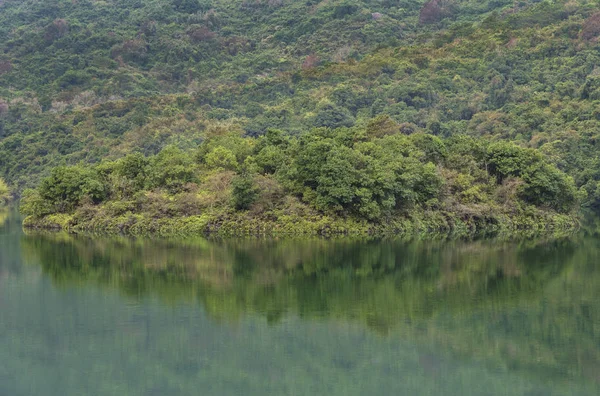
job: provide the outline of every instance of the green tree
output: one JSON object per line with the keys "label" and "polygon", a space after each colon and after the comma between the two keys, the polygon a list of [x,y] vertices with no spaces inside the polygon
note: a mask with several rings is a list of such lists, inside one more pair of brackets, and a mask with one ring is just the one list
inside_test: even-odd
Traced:
{"label": "green tree", "polygon": [[21,196],[19,209],[22,214],[38,218],[42,217],[42,216],[54,213],[56,210],[52,203],[40,196],[39,190],[27,189],[23,191]]}
{"label": "green tree", "polygon": [[422,133],[415,133],[410,136],[410,140],[419,150],[423,152],[425,162],[432,162],[439,165],[447,156],[447,149],[443,141],[439,138],[433,135]]}
{"label": "green tree", "polygon": [[[107,171],[110,175],[111,185],[112,189],[120,194],[120,198],[130,197],[135,193],[143,189],[148,179],[149,168],[150,160],[140,153],[132,153],[109,165]],[[102,168],[102,164],[98,167]]]}
{"label": "green tree", "polygon": [[356,196],[356,191],[359,186],[359,173],[353,161],[355,153],[352,149],[338,146],[334,148],[328,156],[317,177],[317,181],[318,185],[316,189],[317,195],[316,203],[318,208],[326,211],[331,210],[339,212],[350,208]]}
{"label": "green tree", "polygon": [[10,192],[10,188],[8,186],[2,178],[0,178],[0,205],[2,204],[6,204],[9,200],[11,196]]}
{"label": "green tree", "polygon": [[313,126],[318,127],[325,127],[334,129],[341,127],[350,127],[354,125],[355,121],[351,113],[345,108],[337,106],[333,104],[327,104],[320,107],[313,122]]}
{"label": "green tree", "polygon": [[39,196],[59,212],[67,212],[75,208],[85,196],[89,198],[95,203],[99,203],[106,198],[108,190],[95,169],[78,165],[68,167],[64,166],[53,169],[50,176],[42,181],[39,188]]}
{"label": "green tree", "polygon": [[232,170],[236,169],[238,165],[236,157],[234,153],[229,149],[221,146],[217,146],[205,156],[205,162],[208,167],[214,169],[225,169]]}
{"label": "green tree", "polygon": [[147,187],[151,189],[156,188],[164,188],[173,193],[181,192],[186,184],[198,181],[197,172],[197,167],[192,158],[191,154],[173,146],[167,146],[151,160],[148,169]]}
{"label": "green tree", "polygon": [[277,146],[267,146],[260,150],[257,154],[255,158],[257,165],[261,168],[264,173],[272,174],[282,167],[286,160],[286,156],[284,150]]}
{"label": "green tree", "polygon": [[519,147],[513,143],[505,142],[499,142],[491,145],[488,149],[488,165],[490,173],[497,178],[499,183],[509,176],[521,178],[525,183],[520,187],[519,196],[525,201],[537,206],[548,207],[563,212],[568,212],[577,204],[578,194],[573,179],[552,165],[547,163],[542,155],[536,150]]}
{"label": "green tree", "polygon": [[491,174],[497,177],[499,183],[507,177],[512,176],[519,177],[529,167],[542,161],[542,157],[540,153],[532,149],[523,148],[511,142],[502,141],[493,144],[489,146],[487,156],[488,167]]}
{"label": "green tree", "polygon": [[537,166],[526,169],[522,177],[525,183],[521,188],[520,195],[522,199],[537,206],[552,208],[560,212],[567,212],[573,209],[577,202],[578,198],[578,194],[573,179],[562,172],[555,167],[548,164],[540,164]]}
{"label": "green tree", "polygon": [[254,182],[252,175],[244,171],[242,174],[236,176],[232,181],[232,200],[234,207],[238,210],[248,210],[258,197],[259,191]]}
{"label": "green tree", "polygon": [[115,172],[120,176],[125,177],[131,180],[135,180],[144,179],[147,175],[147,169],[149,162],[147,158],[140,153],[132,153],[122,158],[117,164]]}

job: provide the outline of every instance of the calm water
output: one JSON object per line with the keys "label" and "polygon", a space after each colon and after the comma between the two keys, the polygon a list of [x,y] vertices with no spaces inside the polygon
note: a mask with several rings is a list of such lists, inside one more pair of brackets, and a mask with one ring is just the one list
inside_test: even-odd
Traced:
{"label": "calm water", "polygon": [[208,241],[134,241],[126,239],[76,238],[61,234],[24,235],[15,214],[0,214],[0,317],[0,395],[446,395],[600,395],[600,239],[590,236],[515,242],[492,241],[459,242],[337,241],[311,240],[299,242],[266,240]]}

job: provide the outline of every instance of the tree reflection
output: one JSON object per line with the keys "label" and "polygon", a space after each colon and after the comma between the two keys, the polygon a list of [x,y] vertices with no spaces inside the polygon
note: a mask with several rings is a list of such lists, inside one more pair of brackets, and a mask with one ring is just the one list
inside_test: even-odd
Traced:
{"label": "tree reflection", "polygon": [[324,318],[360,323],[382,335],[404,337],[461,355],[501,362],[508,368],[529,368],[546,376],[588,376],[591,368],[600,370],[600,332],[596,324],[600,314],[600,273],[591,263],[599,262],[600,243],[595,239],[569,238],[513,242],[490,240],[473,241],[419,242],[352,240],[286,240],[268,239],[159,241],[76,237],[64,234],[29,234],[22,238],[23,256],[27,262],[40,265],[56,284],[66,287],[82,286],[92,283],[119,290],[128,296],[155,295],[167,301],[196,301],[215,319],[233,322],[250,313],[262,315],[274,325],[287,315],[309,319]]}

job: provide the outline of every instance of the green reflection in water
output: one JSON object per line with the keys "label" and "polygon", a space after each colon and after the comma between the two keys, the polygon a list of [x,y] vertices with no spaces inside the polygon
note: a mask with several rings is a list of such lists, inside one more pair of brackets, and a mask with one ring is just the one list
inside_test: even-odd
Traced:
{"label": "green reflection in water", "polygon": [[0,206],[0,227],[1,227],[8,221],[9,215],[9,210],[5,208],[1,208]]}
{"label": "green reflection in water", "polygon": [[5,279],[1,293],[11,309],[0,312],[0,333],[16,337],[1,349],[21,358],[1,374],[8,378],[17,370],[33,370],[33,382],[6,381],[3,389],[16,393],[49,381],[56,394],[239,394],[503,394],[596,394],[600,389],[600,242],[590,237],[522,241],[420,242],[333,240],[216,240],[156,241],[75,237],[63,234],[19,235],[20,260],[27,265]]}

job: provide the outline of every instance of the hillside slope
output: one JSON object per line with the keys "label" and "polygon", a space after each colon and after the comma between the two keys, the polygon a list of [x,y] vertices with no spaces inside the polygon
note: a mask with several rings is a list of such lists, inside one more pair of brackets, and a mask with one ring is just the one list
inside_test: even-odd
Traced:
{"label": "hillside slope", "polygon": [[[456,136],[470,137],[482,154],[473,153],[474,169],[450,162],[447,157],[431,159],[427,147],[417,144],[413,154],[423,166],[434,165],[441,184],[432,196],[450,206],[489,203],[495,208],[508,202],[519,208],[522,204],[499,197],[497,189],[509,178],[516,179],[514,198],[543,210],[572,211],[579,202],[594,209],[600,206],[600,175],[597,144],[600,90],[599,51],[600,18],[597,1],[489,1],[433,0],[423,3],[408,1],[196,1],[190,0],[138,2],[121,0],[112,2],[5,1],[1,6],[3,49],[0,59],[0,173],[19,190],[35,185],[57,165],[114,161],[134,151],[149,156],[181,148],[201,172],[193,181],[201,184],[221,167],[205,163],[210,150],[220,147],[235,155],[235,162],[223,167],[241,175],[248,172],[274,179],[287,193],[318,210],[347,215],[356,214],[367,199],[354,189],[346,203],[317,204],[318,199],[300,188],[298,183],[318,193],[323,189],[319,181],[302,180],[287,167],[250,165],[245,161],[259,156],[266,140],[246,140],[250,150],[239,149],[238,136],[261,137],[274,128],[294,142],[304,135],[338,142],[341,150],[352,149],[377,161],[382,159],[355,142],[375,143],[394,135],[438,136],[442,149],[454,154]],[[531,151],[515,154],[516,146],[507,146],[503,154],[516,163],[517,170],[490,170],[496,140],[509,140]],[[471,178],[484,186],[496,180],[479,198],[457,196]],[[166,189],[167,194],[181,193],[145,179],[138,190]],[[541,201],[534,202],[522,191],[535,184]],[[386,212],[386,193],[381,193],[375,213]],[[292,150],[285,153],[295,161],[300,152]],[[420,209],[437,208],[423,200]],[[353,137],[351,141],[339,141],[337,136]],[[147,159],[151,164],[168,154]],[[359,190],[370,184],[361,180]]]}
{"label": "hillside slope", "polygon": [[0,34],[4,75],[0,77],[0,96],[14,97],[32,91],[38,98],[43,109],[51,108],[52,101],[68,101],[82,91],[91,90],[99,97],[106,99],[112,95],[135,97],[183,91],[193,82],[205,83],[211,80],[240,81],[263,74],[269,75],[283,71],[297,69],[307,58],[327,62],[336,62],[360,58],[376,47],[402,45],[415,41],[419,34],[441,29],[458,20],[474,22],[491,11],[501,9],[513,4],[511,0],[481,1],[436,1],[432,10],[420,17],[422,3],[417,1],[380,1],[348,0],[318,1],[264,0],[250,1],[228,0],[111,0],[107,1],[33,0],[7,0],[0,3]]}
{"label": "hillside slope", "polygon": [[[475,103],[486,98],[472,95],[470,90],[487,92],[492,76],[483,75],[490,67],[489,61],[476,65],[461,52],[452,57],[470,62],[470,70],[454,70],[452,63],[426,65],[440,51],[431,47],[432,39],[448,41],[481,30],[481,26],[472,22],[508,17],[514,6],[513,1],[440,1],[438,12],[421,15],[427,7],[412,1],[269,1],[245,2],[221,0],[207,1],[68,1],[5,1],[0,6],[0,174],[20,188],[34,185],[51,167],[61,163],[96,162],[108,155],[116,157],[135,149],[150,155],[171,142],[184,148],[203,139],[202,130],[223,124],[257,136],[272,126],[297,133],[313,126],[314,114],[331,101],[360,120],[384,112],[401,122],[418,120],[421,127],[427,115],[439,113],[427,92],[435,89],[437,98],[450,89],[453,97]],[[430,78],[444,67],[452,79],[456,73],[473,81],[459,93],[458,86]],[[554,5],[549,12],[543,8],[530,14],[552,25],[570,16]],[[404,99],[396,87],[408,78],[412,85],[403,89],[420,103]],[[575,8],[580,23],[592,12],[589,5]],[[484,31],[484,36],[498,36],[506,27]],[[534,1],[521,4],[524,11],[538,3]],[[417,86],[420,80],[430,80],[426,86]],[[481,53],[471,50],[470,57],[478,57]],[[467,110],[469,117],[480,109]],[[525,19],[517,27],[528,26]],[[406,102],[406,110],[397,107]],[[394,107],[386,110],[386,102]]]}

